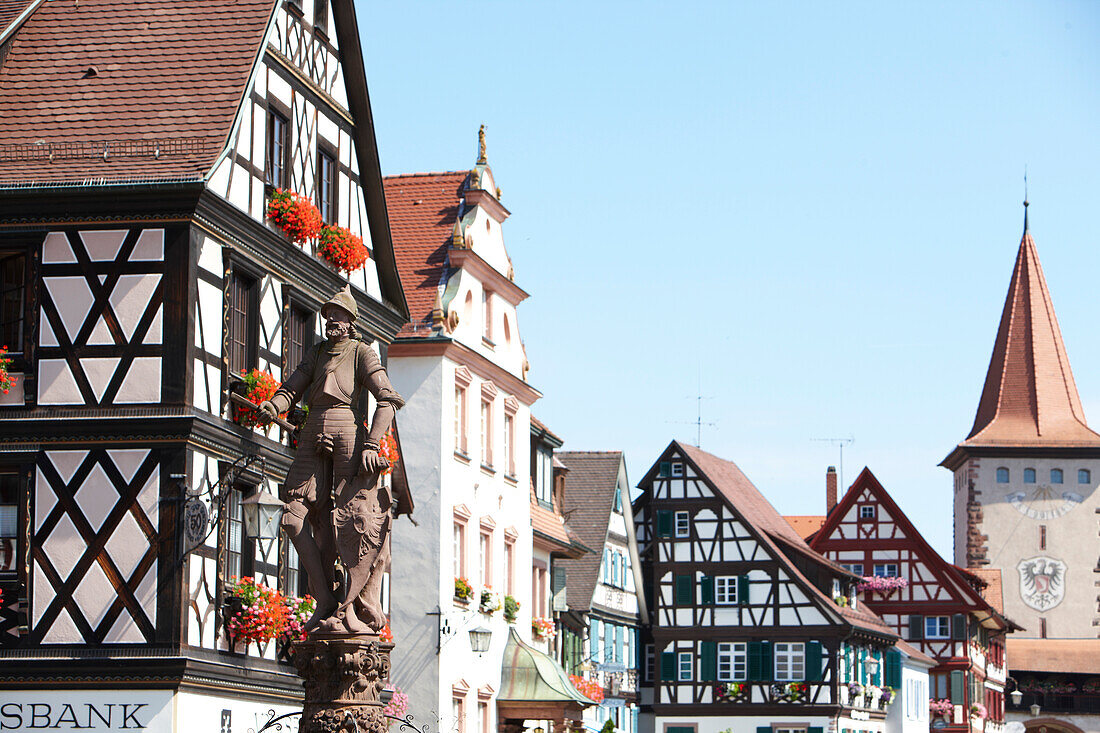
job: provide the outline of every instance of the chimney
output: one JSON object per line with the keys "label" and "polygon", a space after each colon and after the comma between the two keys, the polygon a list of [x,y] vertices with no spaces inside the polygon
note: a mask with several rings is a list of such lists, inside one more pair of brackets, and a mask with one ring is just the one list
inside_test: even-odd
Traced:
{"label": "chimney", "polygon": [[838,500],[838,480],[835,466],[828,466],[826,474],[826,514],[828,515],[836,505]]}

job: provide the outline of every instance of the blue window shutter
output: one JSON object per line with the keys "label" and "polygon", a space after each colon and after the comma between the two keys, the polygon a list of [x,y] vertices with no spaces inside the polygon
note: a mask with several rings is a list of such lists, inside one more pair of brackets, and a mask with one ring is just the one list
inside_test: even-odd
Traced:
{"label": "blue window shutter", "polygon": [[810,641],[807,645],[805,665],[807,681],[820,681],[822,677],[822,644],[817,641]]}
{"label": "blue window shutter", "polygon": [[737,600],[740,605],[747,605],[749,602],[749,584],[747,575],[742,575],[737,577]]}
{"label": "blue window shutter", "polygon": [[900,651],[895,648],[890,648],[886,654],[886,671],[885,686],[897,689],[901,687],[902,671],[902,660]]}
{"label": "blue window shutter", "polygon": [[661,652],[661,679],[665,681],[670,681],[675,680],[676,674],[676,657],[674,652]]}

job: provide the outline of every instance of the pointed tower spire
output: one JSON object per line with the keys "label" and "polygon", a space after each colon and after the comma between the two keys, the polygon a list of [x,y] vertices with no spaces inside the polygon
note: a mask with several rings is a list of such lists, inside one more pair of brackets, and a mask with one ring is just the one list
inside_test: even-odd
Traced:
{"label": "pointed tower spire", "polygon": [[1019,446],[1100,445],[1100,435],[1088,428],[1034,241],[1027,224],[1027,203],[1025,198],[1025,228],[1020,244],[982,394],[972,430],[962,445],[1008,445]]}

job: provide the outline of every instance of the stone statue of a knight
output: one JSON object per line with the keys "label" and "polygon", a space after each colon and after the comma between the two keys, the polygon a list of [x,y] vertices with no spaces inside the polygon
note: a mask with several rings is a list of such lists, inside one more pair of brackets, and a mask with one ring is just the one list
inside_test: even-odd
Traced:
{"label": "stone statue of a knight", "polygon": [[[282,524],[295,547],[318,607],[305,627],[334,633],[359,633],[381,630],[386,621],[380,601],[382,575],[389,560],[389,545],[391,496],[378,479],[389,463],[379,452],[381,441],[404,401],[392,386],[378,356],[369,345],[355,338],[353,323],[359,312],[349,287],[344,289],[321,307],[326,339],[309,349],[295,371],[285,380],[273,397],[259,406],[260,413],[269,419],[287,411],[299,400],[308,406],[308,416],[301,427],[297,451],[284,483],[285,510]],[[334,565],[338,557],[346,571],[345,597],[339,600],[334,593]],[[363,389],[368,390],[378,403],[367,430],[361,412]]]}

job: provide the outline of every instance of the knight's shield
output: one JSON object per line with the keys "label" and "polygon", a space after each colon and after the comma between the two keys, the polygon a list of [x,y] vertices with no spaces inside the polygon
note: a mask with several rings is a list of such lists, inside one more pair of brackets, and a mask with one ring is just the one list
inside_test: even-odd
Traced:
{"label": "knight's shield", "polygon": [[1066,583],[1067,566],[1063,561],[1045,556],[1039,556],[1019,561],[1017,567],[1019,578],[1019,591],[1021,598],[1027,606],[1039,611],[1046,611],[1060,604],[1064,598]]}

